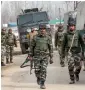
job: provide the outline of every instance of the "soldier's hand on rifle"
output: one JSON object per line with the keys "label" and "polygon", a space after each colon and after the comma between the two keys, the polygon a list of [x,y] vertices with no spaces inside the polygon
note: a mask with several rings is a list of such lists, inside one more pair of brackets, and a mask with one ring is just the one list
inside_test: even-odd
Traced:
{"label": "soldier's hand on rifle", "polygon": [[29,57],[31,61],[32,59],[31,55],[30,57]]}

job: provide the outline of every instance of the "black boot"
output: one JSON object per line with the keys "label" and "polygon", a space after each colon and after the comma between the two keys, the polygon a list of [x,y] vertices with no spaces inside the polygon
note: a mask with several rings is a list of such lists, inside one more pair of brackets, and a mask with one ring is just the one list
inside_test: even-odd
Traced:
{"label": "black boot", "polygon": [[9,64],[10,63],[8,59],[6,59],[6,64]]}
{"label": "black boot", "polygon": [[10,63],[13,63],[12,58],[10,58]]}
{"label": "black boot", "polygon": [[79,81],[79,74],[75,75],[76,82],[77,81]]}
{"label": "black boot", "polygon": [[41,78],[37,77],[37,84],[40,85],[40,79]]}
{"label": "black boot", "polygon": [[75,82],[75,76],[74,75],[70,75],[70,80],[72,80],[68,83],[70,84],[74,84]]}
{"label": "black boot", "polygon": [[61,67],[65,67],[65,64],[62,64]]}
{"label": "black boot", "polygon": [[4,62],[1,62],[1,66],[5,66]]}
{"label": "black boot", "polygon": [[72,80],[68,83],[70,84],[74,84],[75,82],[75,80]]}
{"label": "black boot", "polygon": [[61,67],[65,67],[65,64],[63,63],[61,63]]}
{"label": "black boot", "polygon": [[45,84],[44,85],[45,81],[41,81],[40,86],[41,89],[46,89]]}

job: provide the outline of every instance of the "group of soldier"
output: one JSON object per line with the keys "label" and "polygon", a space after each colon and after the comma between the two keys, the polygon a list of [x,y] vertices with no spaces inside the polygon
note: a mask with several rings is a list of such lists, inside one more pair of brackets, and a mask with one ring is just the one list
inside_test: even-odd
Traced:
{"label": "group of soldier", "polygon": [[[7,34],[6,29],[3,28],[1,32],[1,66],[6,66],[4,65],[11,63],[13,63],[13,52],[14,46],[17,47],[16,37],[15,36],[12,32],[12,29],[9,29]],[[6,55],[6,64],[5,63],[4,58]]]}
{"label": "group of soldier", "polygon": [[70,81],[71,79],[70,84],[74,84],[76,79],[76,81],[79,81],[79,74],[81,70],[82,66],[82,62],[83,60],[84,68],[84,72],[85,70],[85,26],[84,24],[84,29],[82,30],[76,30],[75,23],[71,22],[73,23],[70,23],[67,27],[67,32],[64,32],[63,26],[61,25],[59,25],[58,30],[55,34],[55,46],[58,50],[60,58],[60,63],[63,68],[65,65],[65,58],[67,59],[68,63],[68,68],[70,79]]}
{"label": "group of soldier", "polygon": [[[76,30],[75,25],[74,23],[70,23],[67,28],[67,32],[64,32],[63,26],[61,25],[59,25],[58,30],[55,35],[55,47],[58,49],[60,58],[60,63],[61,67],[64,67],[65,65],[65,58],[67,59],[68,63],[68,68],[70,79],[70,80],[69,84],[73,84],[76,82],[74,81],[79,81],[79,74],[81,70],[82,66],[81,63],[83,60],[84,64],[84,72],[85,70],[85,25],[83,30]],[[53,62],[53,52],[52,37],[48,36],[50,35],[46,33],[46,26],[44,25],[40,25],[39,28],[40,29],[40,33],[34,36],[31,42],[31,46],[30,48],[31,52],[31,56],[35,58],[34,63],[35,71],[35,75],[37,78],[37,82],[40,86],[41,89],[45,89],[45,83],[47,74],[47,70],[48,62],[49,60],[51,65]],[[50,61],[49,59],[48,57],[50,57]]]}
{"label": "group of soldier", "polygon": [[[59,54],[60,58],[60,63],[63,68],[65,65],[65,58],[67,59],[68,63],[68,69],[70,77],[70,84],[74,84],[76,79],[76,81],[79,81],[79,74],[81,70],[81,62],[83,59],[84,63],[84,72],[85,70],[85,28],[84,26],[84,30],[80,30],[83,32],[79,32],[81,31],[75,29],[75,25],[76,24],[72,23],[68,26],[67,31],[68,32],[63,33],[64,30],[62,25],[59,25],[58,30],[55,35],[55,45],[56,49],[58,47]],[[53,51],[52,38],[48,33],[47,35],[46,29],[46,25],[39,25],[39,31],[35,36],[34,34],[31,40],[30,49],[30,56],[33,57],[34,61],[35,75],[37,79],[37,82],[41,89],[45,89],[45,87],[46,89],[45,84],[47,73],[47,69],[48,63],[52,64],[53,62]],[[10,28],[9,31],[6,35],[4,30],[2,30],[1,44],[3,45],[1,45],[2,51],[2,58],[1,62],[3,66],[4,65],[3,60],[4,60],[3,57],[4,56],[3,53],[5,46],[6,48],[6,62],[8,65],[9,61],[9,53],[10,55],[10,63],[12,63],[13,55],[12,56],[13,48],[14,44],[17,48],[17,45],[15,37],[12,33],[12,31]],[[50,56],[50,60],[49,58]]]}

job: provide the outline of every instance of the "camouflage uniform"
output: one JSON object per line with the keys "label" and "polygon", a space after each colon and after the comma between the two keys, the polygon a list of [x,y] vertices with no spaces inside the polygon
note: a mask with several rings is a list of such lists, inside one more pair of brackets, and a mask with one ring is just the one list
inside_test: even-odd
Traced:
{"label": "camouflage uniform", "polygon": [[80,36],[80,38],[82,45],[81,44],[82,50],[82,58],[84,62],[84,72],[85,70],[85,28],[84,30],[80,30],[79,34]]}
{"label": "camouflage uniform", "polygon": [[[76,31],[74,31],[70,32],[72,31],[68,31],[68,32],[64,34],[64,39],[62,45],[62,58],[65,58],[65,50],[67,47],[67,52],[68,52],[70,47],[71,47],[70,54],[70,57],[68,53],[68,67],[68,68],[71,81],[70,84],[76,83],[75,82],[75,75],[76,77],[77,82],[79,79],[79,75],[81,68],[81,62],[80,64],[81,58],[81,41],[79,35],[79,31],[74,32]],[[71,46],[73,37],[74,33],[75,34],[72,47]],[[75,67],[75,71],[74,69]]]}
{"label": "camouflage uniform", "polygon": [[12,33],[8,33],[6,37],[6,59],[8,64],[9,62],[9,56],[10,58],[10,62],[12,62],[13,56],[13,51],[14,45],[17,46],[16,42],[16,38],[14,34]]}
{"label": "camouflage uniform", "polygon": [[50,55],[51,60],[53,56],[52,57],[53,53],[53,50],[51,38],[46,34],[45,35],[41,35],[40,33],[34,37],[32,42],[31,45],[31,52],[33,57],[34,55],[34,60],[35,74],[38,80],[39,77],[41,82],[45,82],[46,78],[47,71],[46,68],[47,70],[48,60],[48,56]]}
{"label": "camouflage uniform", "polygon": [[64,65],[64,61],[61,57],[61,45],[64,37],[63,33],[64,35],[63,30],[63,26],[60,25],[58,28],[58,30],[55,34],[55,47],[57,48],[58,45],[58,50],[60,58],[60,63],[62,67]]}
{"label": "camouflage uniform", "polygon": [[4,57],[6,50],[6,34],[4,33],[5,34],[1,33],[1,62],[4,63]]}

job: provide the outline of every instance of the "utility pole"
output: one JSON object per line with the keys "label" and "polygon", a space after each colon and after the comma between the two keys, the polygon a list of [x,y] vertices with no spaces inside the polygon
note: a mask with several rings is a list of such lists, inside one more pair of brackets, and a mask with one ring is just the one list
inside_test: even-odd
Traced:
{"label": "utility pole", "polygon": [[75,9],[75,0],[74,2],[74,11]]}
{"label": "utility pole", "polygon": [[60,25],[61,23],[61,9],[59,7],[59,13]]}
{"label": "utility pole", "polygon": [[66,1],[66,5],[67,11],[68,13],[68,3],[70,2]]}
{"label": "utility pole", "polygon": [[74,1],[74,11],[76,9],[78,5],[78,1]]}
{"label": "utility pole", "polygon": [[1,3],[2,5],[2,0]]}

